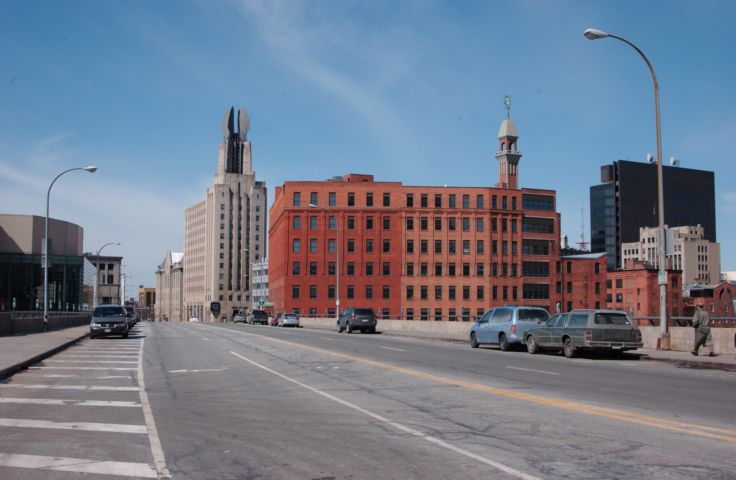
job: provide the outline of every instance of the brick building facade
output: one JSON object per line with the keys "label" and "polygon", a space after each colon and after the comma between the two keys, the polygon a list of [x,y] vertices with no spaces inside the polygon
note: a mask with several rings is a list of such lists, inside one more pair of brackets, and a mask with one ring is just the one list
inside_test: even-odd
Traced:
{"label": "brick building facade", "polygon": [[542,306],[552,311],[561,298],[555,287],[560,280],[556,265],[560,258],[560,222],[554,190],[517,188],[518,162],[522,154],[517,149],[518,134],[512,120],[505,119],[499,132],[499,150],[496,156],[500,171],[500,183],[493,187],[406,186],[399,182],[376,182],[372,175],[350,174],[325,181],[288,181],[276,188],[274,202],[270,211],[269,246],[270,255],[269,276],[270,292],[275,311],[297,311],[303,315],[335,315],[338,251],[340,256],[339,279],[340,310],[352,306],[371,306],[381,317],[432,320],[469,320],[495,305],[514,304]]}
{"label": "brick building facade", "polygon": [[[608,272],[606,289],[607,293],[606,302],[607,308],[626,311],[631,317],[659,317],[659,300],[658,269],[646,263],[638,261],[629,261],[626,270]],[[668,317],[679,316],[683,315],[682,292],[682,272],[678,270],[667,270],[668,279],[667,296],[667,305]]]}
{"label": "brick building facade", "polygon": [[606,308],[607,253],[602,253],[595,253],[572,255],[565,255],[561,256],[560,280],[556,288],[562,297],[559,311],[566,312],[576,309]]}

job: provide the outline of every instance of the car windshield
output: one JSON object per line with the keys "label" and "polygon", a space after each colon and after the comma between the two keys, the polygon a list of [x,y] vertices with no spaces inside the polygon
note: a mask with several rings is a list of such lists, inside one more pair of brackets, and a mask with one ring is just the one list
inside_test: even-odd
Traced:
{"label": "car windshield", "polygon": [[520,309],[518,312],[518,319],[526,321],[535,321],[539,323],[543,323],[546,322],[549,316],[545,310],[539,309]]}
{"label": "car windshield", "polygon": [[124,316],[124,310],[122,307],[112,306],[107,307],[98,307],[94,310],[93,317],[120,317]]}
{"label": "car windshield", "polygon": [[364,315],[372,315],[374,314],[371,308],[356,308],[354,312],[355,314]]}
{"label": "car windshield", "polygon": [[594,323],[600,325],[631,325],[631,324],[625,313],[597,313],[595,316]]}

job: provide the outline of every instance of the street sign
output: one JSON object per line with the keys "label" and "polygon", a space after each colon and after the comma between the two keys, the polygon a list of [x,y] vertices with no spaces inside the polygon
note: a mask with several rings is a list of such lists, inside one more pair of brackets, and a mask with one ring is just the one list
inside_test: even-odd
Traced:
{"label": "street sign", "polygon": [[661,271],[659,272],[658,273],[658,284],[661,285],[667,285],[667,272],[665,271]]}
{"label": "street sign", "polygon": [[213,301],[210,305],[210,310],[213,315],[218,316],[221,310],[221,307],[220,302]]}

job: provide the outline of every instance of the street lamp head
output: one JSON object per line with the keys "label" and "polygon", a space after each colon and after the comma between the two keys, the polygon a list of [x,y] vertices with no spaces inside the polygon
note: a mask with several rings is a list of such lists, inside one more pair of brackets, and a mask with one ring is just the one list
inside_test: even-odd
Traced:
{"label": "street lamp head", "polygon": [[595,40],[603,38],[609,37],[609,34],[606,32],[601,30],[590,28],[585,30],[584,35],[584,36],[590,40]]}
{"label": "street lamp head", "polygon": [[93,165],[89,165],[89,166],[82,167],[82,169],[90,173],[92,173],[96,172],[97,168],[97,167]]}

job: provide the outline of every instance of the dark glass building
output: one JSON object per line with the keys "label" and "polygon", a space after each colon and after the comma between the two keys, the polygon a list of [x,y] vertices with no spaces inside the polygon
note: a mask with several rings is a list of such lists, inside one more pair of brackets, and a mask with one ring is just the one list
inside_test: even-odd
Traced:
{"label": "dark glass building", "polygon": [[[590,187],[591,246],[592,252],[608,252],[608,270],[622,269],[620,243],[639,241],[639,228],[644,227],[654,227],[658,225],[657,198],[657,164],[619,160],[610,165],[601,166],[601,184]],[[703,225],[706,239],[716,242],[714,172],[667,166],[663,166],[663,192],[665,225],[672,226]]]}

